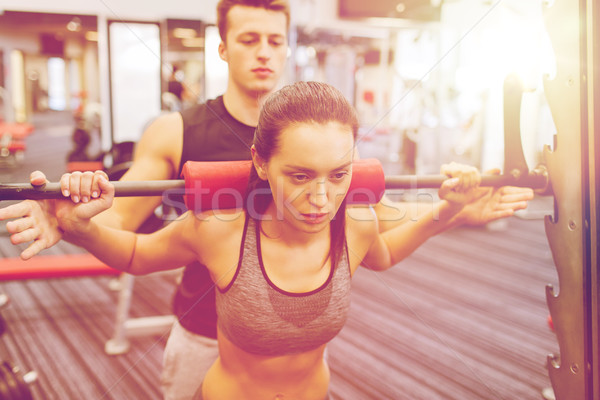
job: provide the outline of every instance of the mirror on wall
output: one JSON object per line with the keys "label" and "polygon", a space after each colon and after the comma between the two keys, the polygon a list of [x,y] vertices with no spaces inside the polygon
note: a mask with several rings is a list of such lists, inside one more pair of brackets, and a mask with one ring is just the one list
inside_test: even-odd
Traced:
{"label": "mirror on wall", "polygon": [[[49,111],[72,111],[84,106],[86,102],[99,102],[99,91],[97,59],[97,17],[88,15],[30,12],[14,10],[4,10],[0,15],[0,48],[2,48],[0,83],[4,108],[3,117],[8,120],[29,121],[34,114]],[[22,63],[15,62],[15,51],[22,55]],[[24,79],[17,79],[20,75]]]}
{"label": "mirror on wall", "polygon": [[205,34],[205,24],[199,20],[173,19],[166,19],[166,34],[162,36],[165,47],[163,52],[164,60],[162,68],[163,78],[163,87],[162,102],[164,110],[176,111],[205,100],[205,49],[206,45]]}
{"label": "mirror on wall", "polygon": [[161,61],[160,28],[158,24],[154,23],[109,21],[108,29],[111,107],[113,143],[139,140],[146,125],[161,112]]}

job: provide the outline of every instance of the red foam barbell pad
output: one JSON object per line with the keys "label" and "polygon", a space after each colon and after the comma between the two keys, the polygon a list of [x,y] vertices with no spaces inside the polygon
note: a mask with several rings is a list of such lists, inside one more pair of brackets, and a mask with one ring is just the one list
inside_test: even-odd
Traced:
{"label": "red foam barbell pad", "polygon": [[[215,209],[221,209],[242,208],[251,168],[251,161],[239,161],[199,162],[189,161],[185,163],[182,172],[182,176],[185,180],[186,191],[185,200],[186,207],[197,212]],[[385,191],[385,179],[381,163],[376,159],[363,159],[353,162],[353,174],[351,184],[346,198],[347,204],[374,204],[379,202]]]}
{"label": "red foam barbell pad", "polygon": [[90,171],[103,170],[104,166],[102,161],[72,161],[67,163],[67,172],[84,171]]}

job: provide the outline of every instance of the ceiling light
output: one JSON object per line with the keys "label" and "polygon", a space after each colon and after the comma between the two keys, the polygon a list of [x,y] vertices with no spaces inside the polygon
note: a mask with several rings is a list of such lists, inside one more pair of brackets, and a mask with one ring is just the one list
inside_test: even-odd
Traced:
{"label": "ceiling light", "polygon": [[175,28],[173,31],[173,36],[177,38],[183,39],[186,38],[192,38],[196,37],[196,33],[197,33],[195,29],[187,28]]}
{"label": "ceiling light", "polygon": [[81,22],[80,18],[76,17],[73,17],[67,24],[67,30],[71,31],[72,32],[79,32],[81,29]]}
{"label": "ceiling light", "polygon": [[85,36],[86,40],[91,41],[98,41],[98,32],[94,31],[89,31],[85,33]]}
{"label": "ceiling light", "polygon": [[204,47],[204,38],[199,37],[201,38],[188,38],[182,39],[182,45],[185,47]]}

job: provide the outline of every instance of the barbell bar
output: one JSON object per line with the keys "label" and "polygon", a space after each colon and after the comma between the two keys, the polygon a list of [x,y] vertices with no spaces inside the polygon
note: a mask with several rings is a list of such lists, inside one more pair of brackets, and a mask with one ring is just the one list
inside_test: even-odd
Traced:
{"label": "barbell bar", "polygon": [[[122,197],[147,196],[161,196],[165,191],[174,190],[180,190],[185,188],[185,180],[156,180],[154,181],[110,181],[115,187],[115,197]],[[41,186],[34,186],[28,183],[8,184],[0,184],[0,200],[21,200],[30,199],[34,200],[51,199],[62,199],[66,198],[62,195],[59,182],[49,182]]]}
{"label": "barbell bar", "polygon": [[[184,166],[182,174],[184,179],[176,180],[134,181],[111,181],[115,188],[115,196],[120,197],[147,196],[160,196],[164,194],[177,194],[184,195],[187,206],[194,204],[197,210],[199,205],[197,196],[205,196],[207,200],[200,200],[203,209],[210,208],[210,198],[216,194],[231,193],[245,193],[251,164],[251,161],[228,161],[224,162],[187,162]],[[354,194],[351,203],[371,203],[379,201],[385,190],[396,189],[408,189],[439,188],[447,177],[443,175],[404,175],[384,176],[381,164],[377,159],[361,159],[353,163],[353,176],[349,192]],[[527,187],[547,192],[549,179],[546,170],[542,165],[526,174],[516,172],[499,175],[482,175],[481,186],[491,187],[510,186]],[[0,184],[0,200],[51,199],[63,199],[59,182],[50,182],[40,186],[33,186],[29,183],[11,184]],[[226,205],[218,208],[228,208]]]}

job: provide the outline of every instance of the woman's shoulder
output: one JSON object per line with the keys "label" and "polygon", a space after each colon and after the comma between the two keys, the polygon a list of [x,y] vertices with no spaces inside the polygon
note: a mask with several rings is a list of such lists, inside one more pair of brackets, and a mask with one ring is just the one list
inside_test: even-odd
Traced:
{"label": "woman's shoulder", "polygon": [[242,240],[246,217],[246,213],[242,210],[212,210],[214,211],[196,212],[188,211],[185,215],[187,227],[185,236],[181,239],[187,242],[197,256],[198,261],[207,266],[212,276],[222,277],[228,275],[231,265],[238,261],[240,244]]}
{"label": "woman's shoulder", "polygon": [[211,210],[190,212],[191,215],[197,223],[199,227],[204,227],[206,230],[208,226],[212,229],[223,229],[221,230],[235,229],[236,224],[244,224],[246,217],[246,212],[242,209],[234,208],[236,209],[216,210]]}
{"label": "woman's shoulder", "polygon": [[228,248],[233,245],[238,245],[242,237],[245,224],[245,212],[242,210],[214,210],[202,212],[188,212],[188,219],[187,223],[192,225],[192,229],[187,229],[188,235],[186,238],[197,251],[208,254],[221,252],[223,248]]}
{"label": "woman's shoulder", "polygon": [[372,207],[368,206],[352,207],[347,207],[346,230],[346,238],[349,248],[353,250],[349,252],[351,269],[352,273],[358,268],[378,234],[378,224],[376,215]]}
{"label": "woman's shoulder", "polygon": [[229,209],[225,210],[211,210],[200,212],[190,212],[190,216],[194,218],[194,224],[197,232],[208,234],[220,237],[237,233],[241,231],[245,224],[246,214],[244,210],[240,209]]}
{"label": "woman's shoulder", "polygon": [[347,231],[352,233],[355,236],[372,236],[378,232],[378,224],[377,217],[374,210],[371,206],[353,206],[351,207],[347,207],[346,212],[346,219]]}

